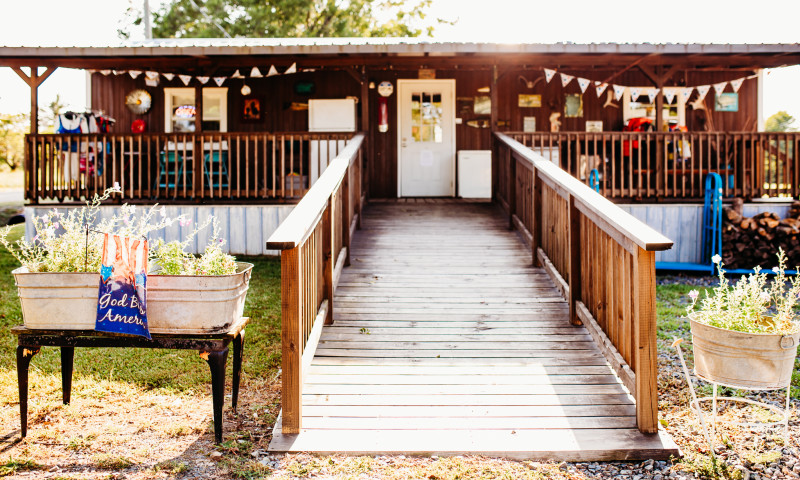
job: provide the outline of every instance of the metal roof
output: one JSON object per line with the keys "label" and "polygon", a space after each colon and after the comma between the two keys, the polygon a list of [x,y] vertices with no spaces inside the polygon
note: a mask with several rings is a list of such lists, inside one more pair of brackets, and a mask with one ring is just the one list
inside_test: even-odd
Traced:
{"label": "metal roof", "polygon": [[73,46],[41,45],[34,46],[18,45],[0,46],[0,57],[53,57],[72,56],[95,57],[127,56],[201,56],[240,55],[369,55],[373,54],[420,55],[519,54],[555,54],[692,55],[775,55],[800,53],[800,44],[754,44],[650,43],[504,43],[474,42],[441,42],[423,38],[252,38],[217,39],[180,38],[130,41],[104,45],[77,45]]}

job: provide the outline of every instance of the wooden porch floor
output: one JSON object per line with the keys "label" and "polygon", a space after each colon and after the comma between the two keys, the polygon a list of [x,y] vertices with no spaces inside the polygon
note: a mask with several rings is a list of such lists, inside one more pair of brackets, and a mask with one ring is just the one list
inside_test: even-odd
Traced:
{"label": "wooden porch floor", "polygon": [[303,430],[298,435],[282,435],[278,421],[269,451],[368,454],[474,454],[544,460],[595,460],[663,458],[679,454],[675,443],[665,434],[645,435],[636,430],[634,401],[612,371],[585,328],[568,325],[568,307],[543,269],[531,267],[530,252],[492,204],[443,200],[372,203],[364,213],[361,230],[352,239],[351,266],[344,269],[335,294],[335,325],[325,327],[303,386]]}

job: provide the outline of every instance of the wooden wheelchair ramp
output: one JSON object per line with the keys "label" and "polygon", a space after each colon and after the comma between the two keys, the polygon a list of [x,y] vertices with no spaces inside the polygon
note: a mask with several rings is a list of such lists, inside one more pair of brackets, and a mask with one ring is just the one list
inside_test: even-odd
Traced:
{"label": "wooden wheelchair ramp", "polygon": [[352,240],[351,266],[344,269],[334,295],[334,325],[325,327],[303,384],[301,433],[282,435],[279,418],[269,451],[368,454],[476,454],[542,460],[595,460],[663,458],[678,454],[678,448],[666,434],[644,435],[637,430],[634,400],[613,372],[584,327],[569,325],[567,304],[544,270],[532,267],[530,251],[508,227],[508,220],[493,204],[424,199],[371,204],[364,212],[361,229]]}

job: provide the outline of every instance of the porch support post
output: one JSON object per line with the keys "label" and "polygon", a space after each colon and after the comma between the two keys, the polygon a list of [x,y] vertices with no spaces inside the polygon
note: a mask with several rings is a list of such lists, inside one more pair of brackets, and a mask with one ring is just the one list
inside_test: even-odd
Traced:
{"label": "porch support post", "polygon": [[[193,197],[196,199],[203,198],[206,188],[211,188],[211,185],[204,185],[205,177],[204,173],[205,165],[205,147],[203,139],[198,136],[194,136],[193,154],[192,157],[193,164],[192,183]],[[196,111],[195,118],[195,134],[203,132],[202,124],[203,120],[203,86],[196,81],[195,88],[195,107]],[[212,153],[210,149],[209,153]]]}
{"label": "porch support post", "polygon": [[363,66],[361,73],[361,130],[365,135],[364,142],[362,145],[359,155],[359,197],[357,200],[359,207],[358,228],[361,229],[361,195],[367,196],[369,191],[361,192],[361,178],[367,174],[368,170],[367,162],[372,156],[368,154],[363,157],[361,155],[362,152],[370,152],[371,144],[369,133],[369,107],[370,103],[369,98],[369,81],[366,66]]}
{"label": "porch support post", "polygon": [[195,132],[198,133],[202,132],[203,110],[203,89],[199,82],[195,86],[195,106],[196,110],[195,123]]}
{"label": "porch support post", "polygon": [[31,72],[29,76],[19,67],[12,67],[21,79],[27,83],[30,88],[31,102],[30,123],[30,134],[38,134],[38,87],[55,71],[57,67],[47,67],[40,75],[38,72],[38,66],[30,66]]}
{"label": "porch support post", "polygon": [[491,114],[491,132],[498,131],[498,90],[497,86],[498,80],[498,68],[496,64],[492,67],[492,74],[490,90]]}

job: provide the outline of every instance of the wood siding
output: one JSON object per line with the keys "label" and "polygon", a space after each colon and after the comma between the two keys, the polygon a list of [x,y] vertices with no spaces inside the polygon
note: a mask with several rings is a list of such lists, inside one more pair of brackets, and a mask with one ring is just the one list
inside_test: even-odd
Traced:
{"label": "wood siding", "polygon": [[[242,122],[241,117],[241,79],[229,79],[223,86],[228,87],[228,132],[282,131],[303,131],[308,129],[308,111],[291,109],[292,103],[307,103],[309,98],[340,98],[361,95],[361,86],[352,73],[344,70],[320,70],[291,75],[246,80],[254,95],[262,99],[264,118],[259,122]],[[549,114],[564,111],[564,94],[581,93],[576,80],[563,89],[558,76],[546,84],[540,66],[528,65],[499,71],[497,117],[501,124],[500,131],[522,131],[524,116],[536,117],[537,131],[549,131]],[[95,109],[101,109],[117,119],[116,132],[127,133],[134,118],[143,118],[147,123],[149,132],[163,132],[164,107],[163,88],[184,86],[177,77],[170,82],[162,77],[160,87],[147,89],[144,84],[144,74],[135,80],[126,75],[109,75],[93,74],[92,79],[92,104]],[[368,91],[369,116],[368,121],[367,172],[369,176],[369,196],[376,198],[393,198],[397,196],[397,92],[389,98],[389,128],[387,132],[378,132],[378,96],[376,88]],[[490,115],[474,115],[470,100],[479,95],[478,88],[490,86],[492,74],[491,64],[467,69],[435,69],[436,79],[456,79],[456,115],[463,123],[456,125],[456,150],[484,150],[490,148],[490,128],[478,128],[468,125],[470,120],[488,120]],[[739,112],[713,112],[713,89],[706,98],[707,112],[694,111],[687,105],[686,122],[690,131],[704,131],[713,126],[714,131],[755,131],[757,115],[757,81],[753,79],[744,82],[739,92]],[[620,131],[623,125],[622,101],[615,102],[619,107],[603,107],[607,93],[598,98],[591,86],[583,96],[583,116],[579,118],[561,118],[561,131],[585,131],[586,120],[602,120],[604,131]],[[740,71],[692,72],[678,71],[668,80],[666,85],[701,85],[739,78],[749,73]],[[153,109],[142,117],[131,114],[124,105],[125,95],[134,88],[144,88],[153,94]],[[377,84],[382,81],[390,81],[396,87],[398,79],[418,78],[418,70],[381,68],[366,70],[367,81]],[[634,86],[650,86],[654,83],[638,69],[633,68],[610,80],[619,84]],[[602,82],[615,74],[612,70],[575,70],[551,65],[566,73]],[[518,94],[542,94],[542,106],[537,108],[518,108]],[[294,93],[294,84],[311,80],[315,85],[315,93],[311,97]],[[530,90],[519,76],[531,81],[543,78]]]}

